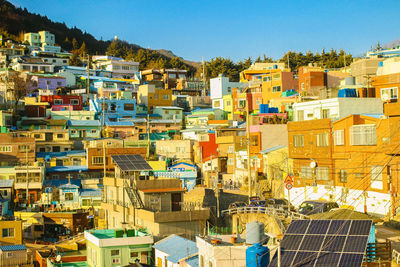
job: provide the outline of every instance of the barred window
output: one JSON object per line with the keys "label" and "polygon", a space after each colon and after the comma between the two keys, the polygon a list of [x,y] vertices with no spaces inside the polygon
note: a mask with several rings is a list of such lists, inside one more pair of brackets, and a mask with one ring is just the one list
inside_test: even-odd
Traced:
{"label": "barred window", "polygon": [[371,166],[371,188],[378,189],[383,189],[383,175],[382,177],[383,167],[381,166]]}
{"label": "barred window", "polygon": [[350,144],[353,145],[376,145],[377,143],[376,127],[373,123],[368,125],[354,125],[350,127]]}
{"label": "barred window", "polygon": [[307,166],[302,166],[300,172],[300,177],[303,179],[312,179],[312,168],[311,168]]}
{"label": "barred window", "polygon": [[95,156],[93,157],[92,158],[92,164],[95,165],[99,165],[103,164],[104,160],[103,162],[103,156]]}
{"label": "barred window", "polygon": [[293,138],[294,143],[294,147],[304,147],[304,136],[302,135],[294,135]]}
{"label": "barred window", "polygon": [[343,183],[347,183],[347,171],[345,170],[340,170],[339,174],[340,182]]}
{"label": "barred window", "polygon": [[317,167],[316,170],[316,180],[329,180],[329,168],[327,167]]}
{"label": "barred window", "polygon": [[334,143],[336,146],[340,146],[344,145],[344,130],[337,130],[335,131],[334,132]]}
{"label": "barred window", "polygon": [[316,135],[317,141],[317,146],[321,147],[325,147],[328,146],[329,142],[329,137],[328,133],[321,133],[323,134],[318,134]]}

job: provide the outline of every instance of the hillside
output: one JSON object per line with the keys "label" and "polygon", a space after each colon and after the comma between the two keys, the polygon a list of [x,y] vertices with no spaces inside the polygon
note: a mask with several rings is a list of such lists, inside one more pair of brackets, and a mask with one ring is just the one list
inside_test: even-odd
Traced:
{"label": "hillside", "polygon": [[[67,50],[78,49],[72,44],[76,44],[79,48],[84,42],[86,48],[90,54],[105,54],[112,43],[112,41],[97,40],[94,36],[75,27],[70,28],[64,23],[52,21],[45,16],[38,14],[31,13],[25,8],[18,8],[6,0],[0,0],[0,33],[4,34],[9,38],[15,39],[17,41],[23,41],[23,34],[27,32],[37,32],[42,30],[46,30],[55,34],[57,44]],[[179,66],[188,70],[190,74],[194,74],[196,70],[196,64],[192,62],[176,57],[170,50],[168,54],[160,51],[169,51],[167,50],[152,50],[143,48],[138,45],[129,43],[124,41],[118,41],[119,45],[126,51],[120,55],[130,56],[130,59],[134,59],[144,53],[147,55],[144,60],[141,60],[141,68],[152,67],[161,67]],[[171,60],[175,61],[170,64]],[[179,64],[175,63],[179,60]],[[140,50],[140,55],[137,55]]]}

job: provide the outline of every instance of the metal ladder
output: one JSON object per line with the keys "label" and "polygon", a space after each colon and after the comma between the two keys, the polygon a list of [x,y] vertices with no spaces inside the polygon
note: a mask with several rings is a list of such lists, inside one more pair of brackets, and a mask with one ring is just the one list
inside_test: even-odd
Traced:
{"label": "metal ladder", "polygon": [[125,190],[131,202],[134,207],[140,209],[144,208],[144,205],[139,194],[138,193],[136,188],[131,188],[133,187],[129,186],[125,178],[124,180],[124,184]]}

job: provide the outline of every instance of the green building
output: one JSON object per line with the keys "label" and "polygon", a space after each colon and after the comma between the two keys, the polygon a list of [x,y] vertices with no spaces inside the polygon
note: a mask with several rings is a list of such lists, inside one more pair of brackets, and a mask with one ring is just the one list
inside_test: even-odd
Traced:
{"label": "green building", "polygon": [[85,231],[85,236],[87,248],[87,262],[88,266],[96,267],[117,266],[125,266],[131,263],[139,262],[145,264],[150,264],[152,253],[152,244],[154,243],[153,236],[143,232],[134,229],[120,230],[109,229],[107,230],[95,230]]}

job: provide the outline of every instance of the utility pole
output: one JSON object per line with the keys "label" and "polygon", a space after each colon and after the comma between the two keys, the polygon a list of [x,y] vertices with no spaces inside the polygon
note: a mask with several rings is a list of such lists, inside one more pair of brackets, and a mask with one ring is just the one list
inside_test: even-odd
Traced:
{"label": "utility pole", "polygon": [[287,58],[287,62],[289,72],[290,70],[290,51],[288,51]]}
{"label": "utility pole", "polygon": [[[86,87],[87,101],[87,105],[89,105],[90,97],[89,98],[90,86],[90,57],[88,53],[87,58],[87,83],[86,85],[87,89]],[[104,96],[104,91],[103,93],[103,98]]]}
{"label": "utility pole", "polygon": [[149,112],[147,115],[146,129],[147,135],[147,159],[149,159],[150,155],[150,132],[149,117]]}
{"label": "utility pole", "polygon": [[103,176],[105,179],[106,175],[106,148],[104,138],[103,140]]}
{"label": "utility pole", "polygon": [[28,155],[28,146],[30,145],[26,145],[26,191],[27,203],[30,204],[29,191],[29,176]]}
{"label": "utility pole", "polygon": [[[250,149],[250,121],[249,108],[249,104],[247,100],[246,103],[246,125],[247,131],[246,129],[247,135],[247,154],[248,180],[248,190],[249,202],[252,195],[252,185],[251,168]],[[246,94],[247,93],[246,91],[248,90],[245,90]]]}
{"label": "utility pole", "polygon": [[202,91],[203,96],[206,96],[206,84],[205,69],[205,62],[203,57],[202,58],[203,77],[203,93]]}

